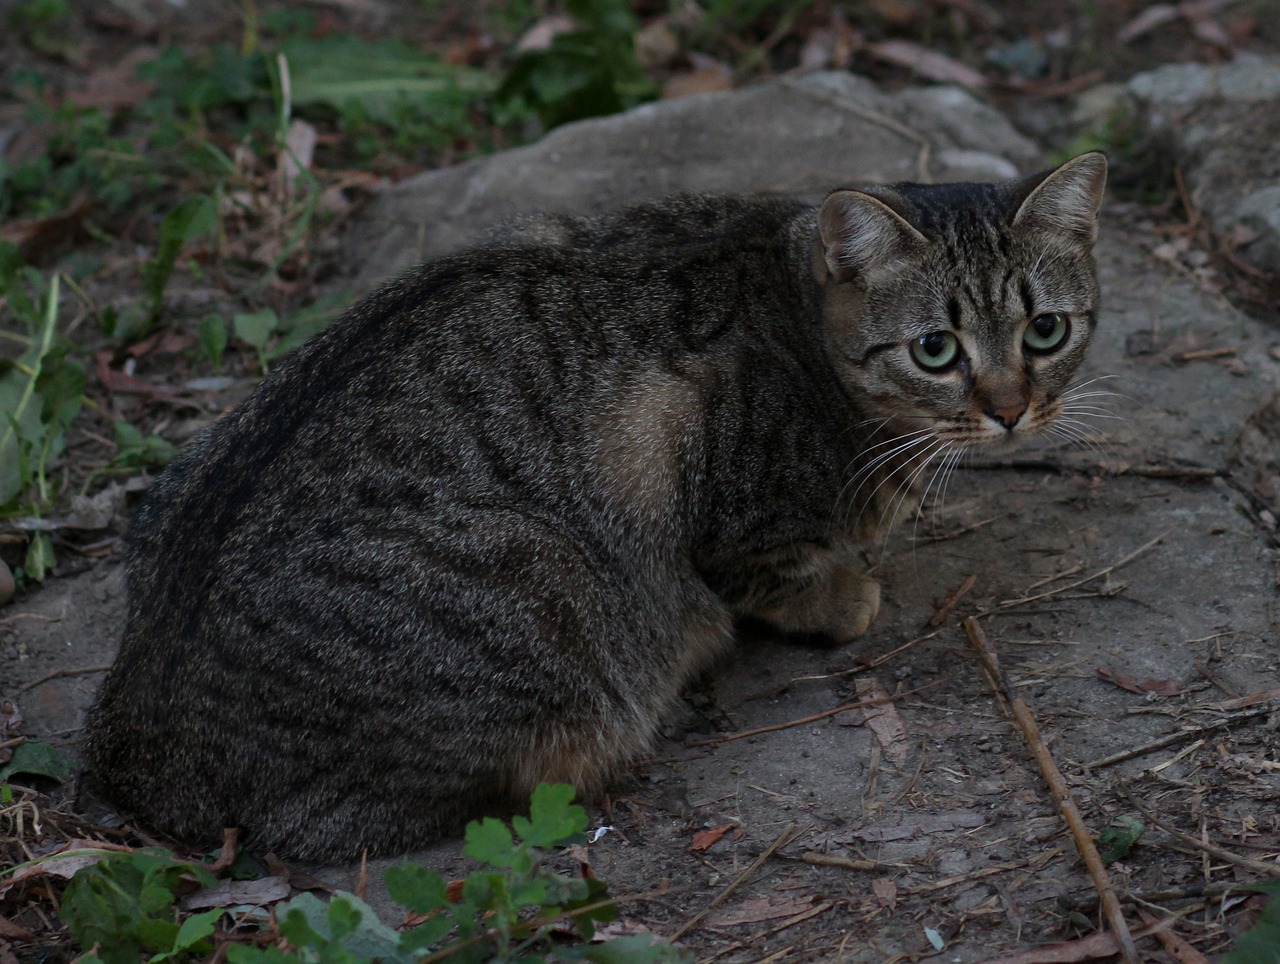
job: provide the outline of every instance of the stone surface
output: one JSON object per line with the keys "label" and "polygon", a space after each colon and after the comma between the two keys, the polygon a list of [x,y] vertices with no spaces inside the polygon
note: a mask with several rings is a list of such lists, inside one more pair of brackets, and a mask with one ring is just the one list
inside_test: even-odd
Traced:
{"label": "stone surface", "polygon": [[1133,77],[1128,86],[1150,135],[1167,141],[1174,160],[1183,171],[1194,204],[1206,214],[1220,231],[1237,231],[1250,240],[1240,252],[1258,267],[1280,276],[1280,57],[1241,58],[1223,65],[1182,64],[1165,66]]}
{"label": "stone surface", "polygon": [[822,73],[799,79],[773,81],[737,92],[702,95],[647,105],[621,115],[563,126],[532,145],[403,181],[375,201],[347,246],[351,262],[359,267],[358,289],[364,290],[415,263],[476,242],[492,224],[535,210],[587,215],[639,200],[681,191],[794,194],[818,200],[830,189],[857,181],[992,179],[1012,176],[1034,164],[1038,151],[998,113],[958,88],[937,87],[884,94],[868,81],[847,73]]}

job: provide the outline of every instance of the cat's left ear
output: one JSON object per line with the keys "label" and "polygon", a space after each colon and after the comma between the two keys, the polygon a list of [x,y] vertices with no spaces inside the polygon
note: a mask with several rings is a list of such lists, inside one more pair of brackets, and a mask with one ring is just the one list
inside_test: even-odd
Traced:
{"label": "cat's left ear", "polygon": [[1039,179],[1021,204],[1013,220],[1014,227],[1042,228],[1060,234],[1064,233],[1085,246],[1091,246],[1097,239],[1097,216],[1102,202],[1107,176],[1107,160],[1103,153],[1096,151],[1077,156]]}

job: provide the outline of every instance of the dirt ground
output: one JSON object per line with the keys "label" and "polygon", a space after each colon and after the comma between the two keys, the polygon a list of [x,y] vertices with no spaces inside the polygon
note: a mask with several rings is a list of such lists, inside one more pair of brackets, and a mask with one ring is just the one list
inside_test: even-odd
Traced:
{"label": "dirt ground", "polygon": [[[1214,959],[1255,919],[1262,903],[1240,886],[1280,867],[1280,573],[1275,496],[1280,495],[1280,331],[1241,312],[1191,270],[1158,255],[1153,210],[1119,202],[1107,207],[1099,252],[1106,310],[1083,378],[1097,377],[1104,415],[1083,426],[1086,445],[1051,440],[1003,462],[961,468],[945,493],[868,555],[883,580],[885,604],[872,631],[854,647],[818,650],[767,638],[744,639],[739,656],[691,692],[688,718],[672,724],[671,738],[608,797],[587,807],[594,825],[612,828],[588,848],[593,871],[624,899],[624,921],[679,940],[703,961],[914,960],[983,961],[1072,940],[1079,959],[1109,955],[1108,945],[1085,942],[1102,925],[1095,891],[1036,761],[975,655],[960,622],[973,616],[996,647],[1014,690],[1030,708],[1088,826],[1096,836],[1122,818],[1139,818],[1147,829],[1135,848],[1109,867],[1132,929],[1172,914],[1177,922],[1140,945],[1152,960],[1178,959],[1180,940]],[[65,566],[41,588],[0,611],[0,694],[20,705],[27,734],[75,750],[83,713],[118,642],[124,615],[122,566],[114,552]],[[456,841],[418,856],[453,877],[467,871]],[[354,887],[357,867],[310,868],[336,887]],[[374,867],[369,899],[394,919]],[[45,948],[29,945],[17,957],[44,960]],[[1045,951],[1023,960],[1067,960]],[[840,709],[870,698],[871,709]]]}

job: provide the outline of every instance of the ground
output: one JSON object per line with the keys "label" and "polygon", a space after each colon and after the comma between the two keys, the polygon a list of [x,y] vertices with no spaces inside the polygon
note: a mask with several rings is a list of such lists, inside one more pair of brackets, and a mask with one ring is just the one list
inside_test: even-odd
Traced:
{"label": "ground", "polygon": [[[1085,445],[1057,438],[1007,460],[962,468],[945,492],[868,554],[884,582],[884,608],[868,636],[848,648],[816,649],[767,638],[745,639],[737,657],[690,693],[691,714],[649,760],[588,810],[594,825],[613,828],[588,847],[590,864],[618,895],[642,895],[623,905],[626,921],[680,941],[702,960],[907,960],[943,953],[948,960],[980,961],[1027,951],[1027,960],[1066,960],[1044,946],[1070,940],[1079,956],[1106,957],[1115,947],[1085,941],[1103,922],[1090,879],[1029,746],[985,672],[961,622],[970,616],[995,646],[1014,693],[1026,701],[1089,829],[1096,835],[1128,817],[1142,820],[1146,832],[1109,870],[1134,930],[1173,913],[1179,920],[1139,946],[1154,959],[1196,960],[1185,944],[1215,958],[1255,919],[1262,903],[1241,888],[1275,870],[1280,844],[1280,741],[1274,720],[1280,687],[1280,574],[1276,522],[1280,333],[1245,275],[1220,259],[1171,190],[1165,203],[1113,196],[1103,216],[1098,254],[1106,309],[1085,371],[1106,418],[1084,417]],[[117,543],[62,568],[0,613],[0,691],[22,708],[26,733],[75,750],[83,711],[118,640],[124,609]],[[566,130],[558,144],[591,143],[626,163],[668,117],[711,138],[740,99]],[[1072,103],[1000,105],[1032,137],[1065,136]],[[581,176],[583,160],[520,154],[533,179]],[[474,205],[502,168],[478,163],[447,184]],[[46,907],[31,895],[0,904],[0,913],[36,931]],[[429,177],[401,185],[394,208],[433,203],[440,185]],[[1008,133],[994,127],[974,137],[1020,165],[1032,162]],[[661,158],[679,187],[705,171],[669,144]],[[454,841],[419,856],[454,877],[467,869]],[[51,929],[37,943],[12,945],[21,960],[66,952]],[[354,261],[371,229],[390,231],[376,202],[352,236]],[[1118,45],[1112,58],[1090,51],[1117,81],[1138,67]],[[355,886],[358,868],[309,868],[335,887]],[[725,156],[715,166],[747,188],[761,175]],[[62,825],[52,816],[45,839],[26,840],[35,849],[55,845]],[[1207,57],[1199,42],[1180,34],[1183,60]],[[924,127],[926,142],[959,151],[955,138]],[[368,899],[393,915],[374,871]],[[886,163],[916,164],[918,151],[900,146]],[[621,171],[610,200],[629,200]],[[811,97],[814,124],[827,119],[822,103]],[[1019,119],[1043,114],[1039,131]],[[793,88],[750,95],[792,97]],[[478,232],[473,211],[457,217]]]}

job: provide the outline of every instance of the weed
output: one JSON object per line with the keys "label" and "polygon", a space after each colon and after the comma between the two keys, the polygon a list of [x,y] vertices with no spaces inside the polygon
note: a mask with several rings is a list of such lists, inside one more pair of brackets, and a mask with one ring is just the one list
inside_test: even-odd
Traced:
{"label": "weed", "polygon": [[565,8],[578,24],[576,29],[556,35],[546,50],[529,50],[519,56],[495,96],[500,118],[511,122],[527,114],[535,113],[547,128],[582,118],[615,113],[657,96],[658,89],[638,65],[633,42],[638,25],[626,0],[566,0]]}
{"label": "weed", "polygon": [[25,348],[16,361],[0,360],[0,414],[5,420],[0,426],[0,515],[34,517],[26,558],[18,577],[41,581],[54,562],[51,535],[38,527],[38,518],[52,507],[58,490],[48,476],[47,465],[65,449],[67,431],[80,409],[87,376],[84,366],[68,355],[69,346],[56,336],[60,277],[55,274],[48,280],[33,269],[19,266],[13,246],[0,246],[0,293],[6,297],[9,310],[26,328],[26,335],[10,335]]}
{"label": "weed", "polygon": [[[485,866],[456,887],[428,867],[407,863],[388,869],[385,882],[392,899],[409,911],[409,923],[399,931],[382,922],[368,905],[350,893],[338,893],[327,903],[307,892],[277,906],[267,933],[245,934],[242,929],[222,934],[230,964],[363,964],[374,961],[411,964],[428,960],[522,962],[596,961],[623,964],[681,964],[691,959],[687,953],[642,934],[594,942],[596,924],[616,918],[617,911],[603,883],[593,878],[561,875],[543,865],[545,850],[584,840],[587,816],[568,785],[540,785],[533,794],[529,817],[516,816],[510,826],[490,817],[468,825],[464,853]],[[118,964],[136,964],[139,953],[149,952],[151,964],[207,956],[224,911],[219,908],[183,918],[178,908],[178,893],[196,883],[209,887],[214,881],[206,870],[155,848],[111,855],[76,873],[64,894],[62,917],[79,946],[91,954],[81,960]],[[570,928],[577,931],[578,942],[568,942]]]}

